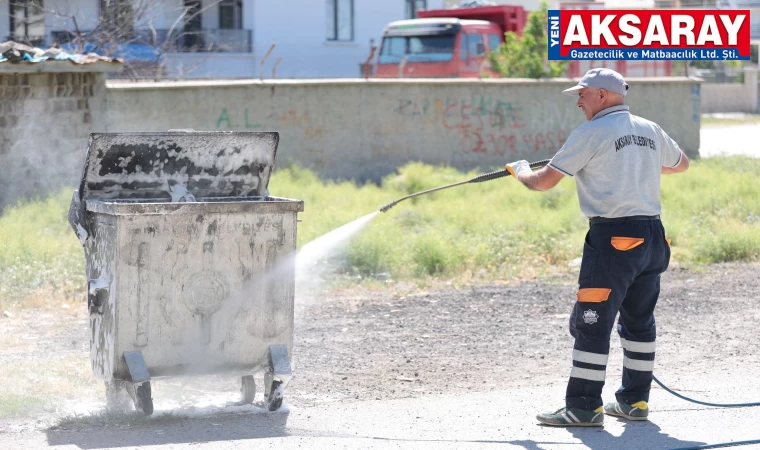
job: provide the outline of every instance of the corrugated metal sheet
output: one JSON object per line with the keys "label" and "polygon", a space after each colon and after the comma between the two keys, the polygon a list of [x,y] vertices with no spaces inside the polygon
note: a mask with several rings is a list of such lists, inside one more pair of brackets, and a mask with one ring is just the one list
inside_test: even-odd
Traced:
{"label": "corrugated metal sheet", "polygon": [[123,63],[123,59],[104,56],[93,53],[83,54],[76,54],[67,52],[59,48],[42,49],[25,45],[12,41],[8,41],[0,44],[0,63],[43,63],[49,61],[67,61],[73,64],[82,65],[105,62],[119,65]]}

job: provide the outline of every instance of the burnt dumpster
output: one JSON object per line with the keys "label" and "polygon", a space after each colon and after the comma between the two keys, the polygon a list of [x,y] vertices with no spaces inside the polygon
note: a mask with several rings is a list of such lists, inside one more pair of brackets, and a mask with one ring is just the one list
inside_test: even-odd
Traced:
{"label": "burnt dumpster", "polygon": [[153,378],[225,374],[241,377],[242,402],[253,403],[255,388],[254,375],[263,372],[265,401],[269,410],[278,410],[291,377],[297,216],[303,209],[303,201],[269,196],[268,187],[279,140],[279,133],[170,131],[158,133],[91,133],[81,183],[73,195],[68,218],[85,251],[90,334],[90,357],[93,375],[105,382],[108,406],[115,406],[128,393],[136,409],[148,415],[154,410],[150,382]]}

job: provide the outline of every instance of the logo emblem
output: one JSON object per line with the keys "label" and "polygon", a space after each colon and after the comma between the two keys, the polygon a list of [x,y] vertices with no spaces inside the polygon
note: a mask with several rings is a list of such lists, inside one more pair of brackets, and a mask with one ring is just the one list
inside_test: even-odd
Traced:
{"label": "logo emblem", "polygon": [[591,310],[586,310],[588,311],[584,311],[583,318],[585,323],[590,324],[592,324],[597,322],[599,316],[596,312]]}

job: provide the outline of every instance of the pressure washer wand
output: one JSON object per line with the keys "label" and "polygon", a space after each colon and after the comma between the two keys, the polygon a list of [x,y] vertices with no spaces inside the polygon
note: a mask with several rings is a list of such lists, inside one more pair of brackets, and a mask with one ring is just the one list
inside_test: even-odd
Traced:
{"label": "pressure washer wand", "polygon": [[[387,204],[380,208],[380,212],[386,212],[391,208],[400,202],[407,199],[429,193],[469,183],[475,183],[493,180],[507,176],[511,176],[511,173],[505,169],[483,174],[482,174],[471,179],[464,181],[427,190],[415,193],[404,197]],[[537,169],[545,166],[551,161],[547,159],[534,162],[530,164],[531,169]]]}

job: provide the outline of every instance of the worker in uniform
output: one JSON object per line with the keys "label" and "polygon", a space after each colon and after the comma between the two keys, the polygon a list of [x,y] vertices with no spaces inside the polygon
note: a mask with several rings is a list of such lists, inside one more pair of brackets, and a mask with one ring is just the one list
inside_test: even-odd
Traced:
{"label": "worker in uniform", "polygon": [[[537,415],[539,423],[557,426],[602,426],[605,414],[636,420],[647,420],[649,395],[653,375],[656,330],[654,312],[660,290],[660,276],[669,266],[670,244],[661,221],[660,176],[688,170],[688,159],[678,145],[658,124],[630,113],[625,101],[629,86],[621,75],[612,69],[590,69],[576,86],[562,92],[577,97],[577,104],[588,120],[574,130],[546,167],[534,172],[525,160],[507,164],[506,169],[530,190],[544,191],[554,188],[564,176],[574,177],[581,210],[590,221],[584,243],[575,304],[569,321],[570,333],[575,339],[564,407],[554,412]],[[619,311],[617,329],[624,352],[622,384],[616,392],[616,401],[604,406],[601,396],[604,384],[613,322]]]}

